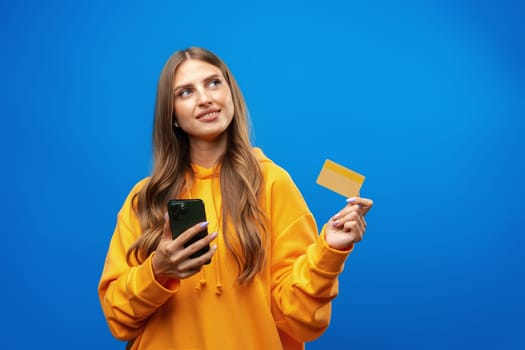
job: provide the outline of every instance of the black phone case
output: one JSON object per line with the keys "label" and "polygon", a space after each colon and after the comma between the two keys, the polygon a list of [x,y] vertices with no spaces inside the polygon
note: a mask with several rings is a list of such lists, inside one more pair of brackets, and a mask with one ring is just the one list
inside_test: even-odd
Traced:
{"label": "black phone case", "polygon": [[[189,228],[200,222],[206,221],[204,202],[200,199],[173,199],[168,202],[168,211],[173,240],[178,237],[178,236]],[[199,240],[207,236],[208,234],[207,228],[205,228],[196,234],[186,242],[183,244],[186,247]],[[194,258],[206,253],[210,250],[209,244],[190,256],[190,258]],[[210,264],[209,260],[206,264]]]}

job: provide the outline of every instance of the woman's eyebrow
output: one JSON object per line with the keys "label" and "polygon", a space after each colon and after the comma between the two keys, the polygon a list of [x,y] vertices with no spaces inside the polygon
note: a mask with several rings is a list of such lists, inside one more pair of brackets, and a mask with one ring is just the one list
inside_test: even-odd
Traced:
{"label": "woman's eyebrow", "polygon": [[206,81],[217,78],[220,78],[219,74],[213,74],[203,80],[204,81]]}
{"label": "woman's eyebrow", "polygon": [[[174,88],[174,92],[175,91],[192,87],[193,84],[192,83],[189,83],[185,84],[179,85]],[[211,81],[209,80],[220,78],[220,75],[218,74],[213,74],[201,80],[204,82]]]}
{"label": "woman's eyebrow", "polygon": [[193,85],[190,83],[181,85],[175,87],[174,90],[175,91],[183,89],[189,88]]}

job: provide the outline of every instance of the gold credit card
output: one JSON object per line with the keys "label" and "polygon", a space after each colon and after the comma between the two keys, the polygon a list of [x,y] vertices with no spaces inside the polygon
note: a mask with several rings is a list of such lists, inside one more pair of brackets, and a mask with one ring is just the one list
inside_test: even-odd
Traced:
{"label": "gold credit card", "polygon": [[358,196],[361,187],[366,177],[332,161],[327,159],[324,164],[318,177],[316,183],[327,188],[348,198]]}

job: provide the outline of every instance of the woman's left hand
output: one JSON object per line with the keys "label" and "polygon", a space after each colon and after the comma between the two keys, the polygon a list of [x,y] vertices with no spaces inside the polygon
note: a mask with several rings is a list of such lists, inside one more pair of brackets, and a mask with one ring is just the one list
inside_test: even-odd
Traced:
{"label": "woman's left hand", "polygon": [[325,234],[326,234],[325,238],[329,247],[339,250],[347,250],[351,248],[353,244],[358,242],[362,239],[366,229],[366,222],[364,218],[365,214],[370,210],[373,205],[373,201],[366,198],[354,197],[347,200],[348,204],[338,213],[331,218],[326,225]]}

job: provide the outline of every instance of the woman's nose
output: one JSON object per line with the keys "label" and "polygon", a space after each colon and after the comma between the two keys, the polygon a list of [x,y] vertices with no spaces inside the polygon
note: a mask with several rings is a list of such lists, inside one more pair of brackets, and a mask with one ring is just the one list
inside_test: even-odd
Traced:
{"label": "woman's nose", "polygon": [[199,93],[199,97],[198,101],[199,105],[206,105],[211,103],[212,101],[211,97],[208,92],[204,91],[200,91]]}

